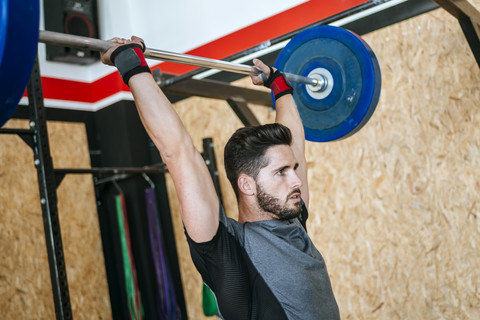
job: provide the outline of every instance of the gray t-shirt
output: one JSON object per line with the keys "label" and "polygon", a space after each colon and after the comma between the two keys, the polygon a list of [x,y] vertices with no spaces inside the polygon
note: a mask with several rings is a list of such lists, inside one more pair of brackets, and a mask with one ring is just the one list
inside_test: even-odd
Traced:
{"label": "gray t-shirt", "polygon": [[220,208],[220,223],[216,234],[211,241],[203,243],[196,243],[187,236],[193,261],[204,281],[215,294],[221,318],[229,319],[340,319],[339,312],[323,257],[315,247],[306,232],[305,223],[309,214],[302,202],[302,214],[297,218],[287,221],[270,220],[266,221],[241,223],[226,217],[224,210]]}

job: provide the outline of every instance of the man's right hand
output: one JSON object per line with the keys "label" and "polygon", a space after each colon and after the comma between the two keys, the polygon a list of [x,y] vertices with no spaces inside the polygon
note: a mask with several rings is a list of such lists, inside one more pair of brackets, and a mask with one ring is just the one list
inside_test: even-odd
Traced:
{"label": "man's right hand", "polygon": [[[253,62],[254,66],[261,70],[264,74],[267,80],[269,78],[271,70],[269,66],[268,66],[260,60],[258,59],[254,59]],[[251,75],[252,83],[255,85],[264,85],[263,76],[260,74],[256,75]],[[273,68],[273,71],[277,70]]]}

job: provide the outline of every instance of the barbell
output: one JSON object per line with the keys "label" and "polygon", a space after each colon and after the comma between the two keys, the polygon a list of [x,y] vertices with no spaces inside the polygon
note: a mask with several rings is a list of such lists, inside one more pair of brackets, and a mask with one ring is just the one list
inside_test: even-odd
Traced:
{"label": "barbell", "polygon": [[[255,67],[226,61],[213,59],[168,51],[158,49],[146,48],[144,54],[145,58],[185,64],[214,69],[235,73],[250,75],[258,75],[262,72]],[[113,42],[86,37],[49,31],[40,30],[39,35],[39,42],[52,45],[63,46],[79,49],[98,51],[105,51],[118,44]],[[284,73],[289,82],[297,82],[312,86],[315,91],[317,87],[321,90],[326,86],[324,78],[319,79],[306,77],[294,74]]]}
{"label": "barbell", "polygon": [[[274,66],[283,72],[293,88],[293,96],[304,125],[306,139],[319,142],[331,141],[346,138],[357,132],[368,122],[376,108],[381,90],[381,74],[379,64],[373,51],[366,42],[353,32],[337,27],[323,25],[304,30],[293,37],[281,51]],[[109,41],[49,31],[38,30],[38,0],[0,0],[0,5],[8,2],[6,19],[2,16],[1,26],[6,32],[0,43],[0,118],[0,127],[11,117],[26,87],[37,51],[37,42],[86,50],[103,51],[117,44]],[[147,48],[145,52],[145,58],[179,63],[243,74],[256,75],[262,72],[255,67],[219,60],[155,49]],[[18,65],[24,66],[18,70]]]}

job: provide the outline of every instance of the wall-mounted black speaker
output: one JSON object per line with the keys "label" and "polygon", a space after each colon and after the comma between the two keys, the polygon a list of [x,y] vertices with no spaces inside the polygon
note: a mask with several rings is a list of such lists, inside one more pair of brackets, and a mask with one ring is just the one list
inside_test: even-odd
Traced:
{"label": "wall-mounted black speaker", "polygon": [[[99,38],[97,10],[97,0],[44,0],[44,8],[45,30],[60,32],[68,34],[84,36],[94,38]],[[46,47],[46,60],[80,64],[84,65],[93,63],[99,60],[99,53],[92,51],[48,45]]]}

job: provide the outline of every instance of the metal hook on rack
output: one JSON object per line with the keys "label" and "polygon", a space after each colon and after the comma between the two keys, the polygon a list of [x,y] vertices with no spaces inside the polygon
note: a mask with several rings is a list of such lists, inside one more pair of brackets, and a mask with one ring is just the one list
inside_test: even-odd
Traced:
{"label": "metal hook on rack", "polygon": [[152,189],[156,188],[155,187],[155,184],[153,182],[146,173],[142,173],[142,175],[144,178],[149,184]]}
{"label": "metal hook on rack", "polygon": [[117,179],[112,179],[112,182],[115,187],[119,193],[119,194],[123,194],[123,192],[119,185],[118,184],[116,180]]}

